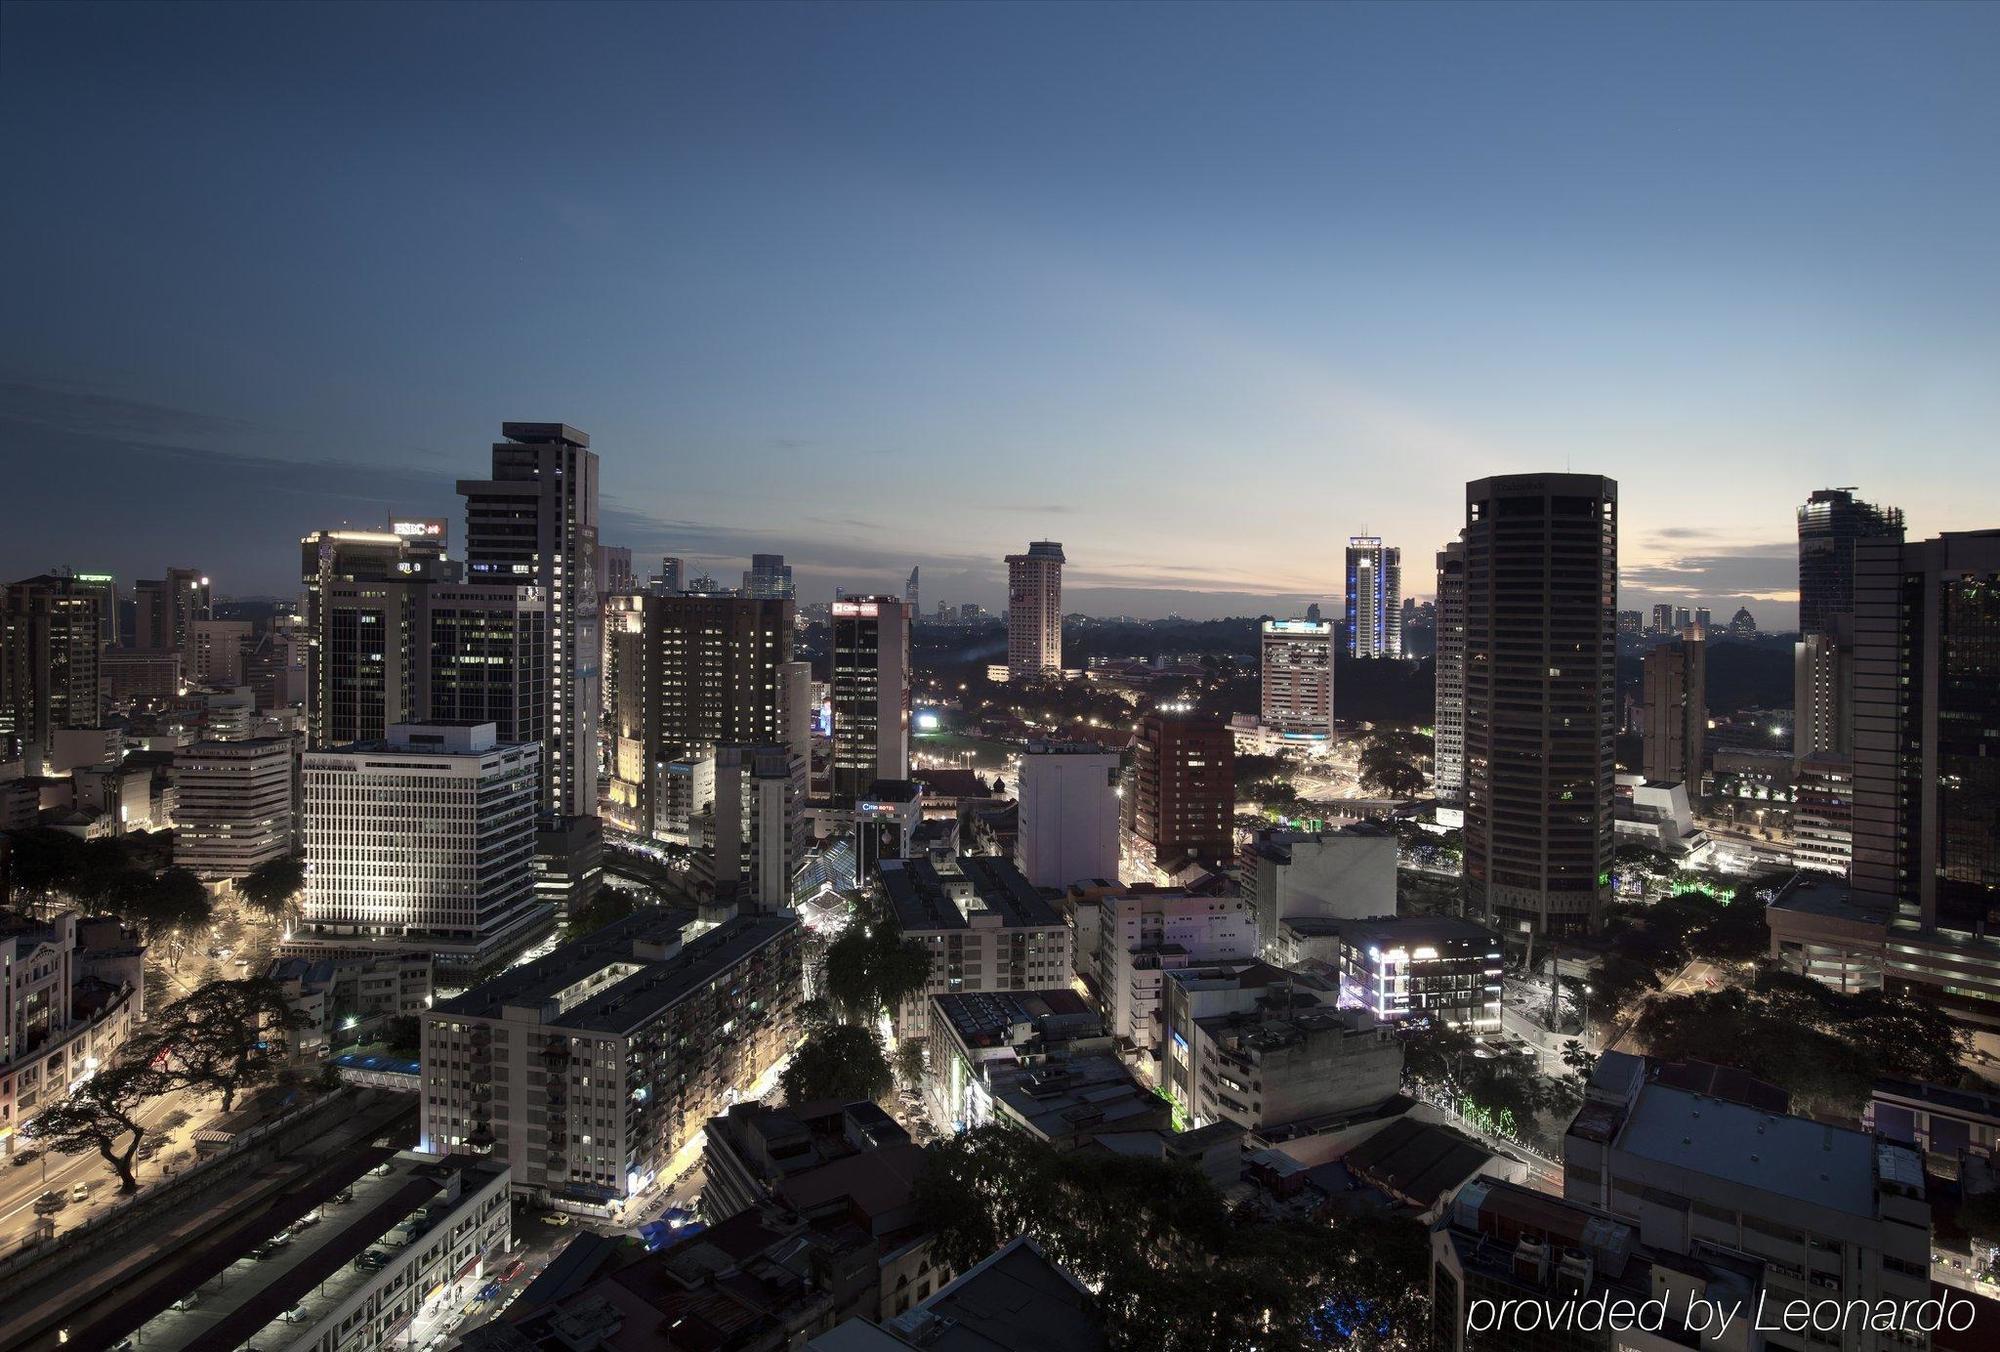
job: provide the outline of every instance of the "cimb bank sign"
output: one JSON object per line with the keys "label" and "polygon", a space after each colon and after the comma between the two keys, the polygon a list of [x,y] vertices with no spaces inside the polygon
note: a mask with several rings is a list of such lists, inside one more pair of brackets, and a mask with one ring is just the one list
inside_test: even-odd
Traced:
{"label": "cimb bank sign", "polygon": [[[1667,1329],[1724,1336],[1741,1322],[1758,1331],[1831,1333],[1856,1328],[1879,1332],[1964,1332],[1974,1324],[1975,1304],[1949,1292],[1926,1300],[1787,1299],[1774,1302],[1765,1291],[1751,1307],[1740,1301],[1714,1301],[1693,1297],[1677,1315],[1670,1315],[1666,1297],[1643,1301],[1605,1295],[1556,1301],[1535,1299],[1474,1299],[1467,1309],[1467,1332],[1619,1332],[1635,1330],[1654,1333]],[[1639,1352],[1622,1342],[1617,1352]]]}

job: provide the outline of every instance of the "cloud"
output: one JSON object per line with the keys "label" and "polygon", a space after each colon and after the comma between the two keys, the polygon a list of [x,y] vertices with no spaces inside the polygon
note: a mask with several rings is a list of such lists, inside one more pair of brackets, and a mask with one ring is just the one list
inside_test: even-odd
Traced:
{"label": "cloud", "polygon": [[1779,603],[1797,600],[1797,545],[1786,541],[1717,549],[1706,552],[1674,554],[1655,562],[1629,564],[1621,569],[1621,588],[1628,593],[1641,593],[1664,600],[1679,598],[1698,601],[1728,600],[1740,604],[1747,600]]}

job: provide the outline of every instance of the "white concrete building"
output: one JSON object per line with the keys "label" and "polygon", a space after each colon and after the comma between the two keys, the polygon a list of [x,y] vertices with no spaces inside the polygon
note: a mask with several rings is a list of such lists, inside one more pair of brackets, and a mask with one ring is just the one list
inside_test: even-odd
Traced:
{"label": "white concrete building", "polygon": [[1033,886],[1061,888],[1083,879],[1116,879],[1119,867],[1119,755],[1089,745],[1036,741],[1023,748],[1016,788],[1019,807],[1015,863]]}
{"label": "white concrete building", "polygon": [[174,767],[178,790],[174,855],[176,864],[190,869],[205,880],[242,879],[262,863],[289,855],[294,849],[297,821],[294,772],[297,749],[291,737],[198,742],[174,754]]}
{"label": "white concrete building", "polygon": [[498,745],[492,723],[472,725],[395,724],[388,741],[306,753],[303,764],[304,847],[310,873],[300,926],[283,950],[298,955],[430,949],[442,964],[478,966],[528,939],[550,916],[534,895],[535,812],[541,747],[535,744]]}
{"label": "white concrete building", "polygon": [[[1648,1247],[1682,1254],[1703,1241],[1762,1259],[1773,1310],[1795,1300],[1921,1301],[1930,1297],[1931,1216],[1921,1159],[1914,1150],[1862,1132],[1651,1081],[1644,1058],[1608,1051],[1600,1059],[1564,1143],[1564,1196],[1631,1221]],[[1840,1348],[1844,1352],[1901,1352],[1913,1345],[1898,1333],[1872,1331],[1867,1320],[1840,1320],[1811,1342],[1798,1333],[1766,1341],[1774,1349]]]}
{"label": "white concrete building", "polygon": [[25,1147],[22,1131],[42,1109],[64,1098],[96,1071],[110,1065],[144,1015],[143,945],[136,934],[110,919],[86,919],[73,912],[61,912],[45,923],[0,913],[0,1154],[13,1155]]}
{"label": "white concrete building", "polygon": [[1266,831],[1243,855],[1242,891],[1255,907],[1258,930],[1268,956],[1278,940],[1280,921],[1297,916],[1328,916],[1355,919],[1396,914],[1397,839],[1392,829],[1375,822],[1361,822],[1340,829],[1316,832]]}
{"label": "white concrete building", "polygon": [[1309,745],[1332,740],[1334,701],[1333,625],[1329,621],[1292,619],[1263,621],[1261,628],[1261,724],[1283,742]]}
{"label": "white concrete building", "polygon": [[712,809],[705,819],[708,850],[697,864],[697,874],[720,895],[732,896],[744,909],[775,913],[790,908],[792,883],[804,862],[808,843],[806,765],[785,746],[717,747],[712,759],[714,782]]}
{"label": "white concrete building", "polygon": [[1096,903],[1096,979],[1108,1032],[1142,1049],[1157,1050],[1161,1035],[1163,986],[1167,972],[1200,963],[1257,956],[1258,944],[1255,910],[1241,896],[1202,896],[1179,891],[1136,888],[1124,893],[1102,896]]}

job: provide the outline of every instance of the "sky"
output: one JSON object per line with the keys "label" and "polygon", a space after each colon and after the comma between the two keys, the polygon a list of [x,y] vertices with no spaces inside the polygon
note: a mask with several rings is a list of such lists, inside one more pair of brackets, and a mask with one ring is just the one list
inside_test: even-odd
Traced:
{"label": "sky", "polygon": [[2000,6],[415,5],[6,5],[0,8],[0,498],[0,565],[16,576],[58,565],[135,577],[196,565],[234,596],[294,590],[301,533],[411,513],[462,519],[453,480],[482,473],[502,419],[569,421],[602,456],[604,543],[631,547],[643,572],[673,552],[729,580],[752,550],[786,553],[808,601],[924,575],[924,601],[1004,603],[1003,555],[1046,536],[1067,549],[1067,607],[1105,614],[1254,614],[1338,597],[1346,537],[1374,533],[1403,548],[1407,593],[1430,591],[1432,554],[1462,525],[1464,480],[1569,467],[1620,481],[1622,604],[1749,605],[1769,629],[1795,624],[1794,509],[1812,488],[1844,484],[1905,509],[1913,537],[2000,523]]}

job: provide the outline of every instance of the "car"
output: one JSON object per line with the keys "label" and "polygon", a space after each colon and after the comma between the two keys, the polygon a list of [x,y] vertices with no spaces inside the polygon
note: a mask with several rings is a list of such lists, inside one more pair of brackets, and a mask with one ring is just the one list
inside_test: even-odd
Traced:
{"label": "car", "polygon": [[313,1212],[299,1218],[291,1227],[295,1231],[307,1229],[319,1224],[322,1218],[319,1212]]}
{"label": "car", "polygon": [[72,1202],[83,1202],[89,1200],[90,1190],[88,1183],[79,1182],[73,1186],[68,1196]]}
{"label": "car", "polygon": [[573,1219],[570,1215],[563,1213],[550,1213],[541,1217],[543,1223],[555,1226],[567,1226],[573,1224]]}
{"label": "car", "polygon": [[32,1163],[39,1159],[41,1152],[33,1149],[27,1149],[17,1152],[12,1159],[13,1167],[21,1167]]}
{"label": "car", "polygon": [[523,1270],[524,1262],[520,1259],[516,1259],[509,1263],[501,1275],[499,1280],[503,1282],[511,1281],[515,1277]]}
{"label": "car", "polygon": [[301,1304],[283,1313],[280,1317],[285,1323],[304,1323],[309,1321],[310,1317],[305,1306]]}
{"label": "car", "polygon": [[177,1311],[186,1311],[195,1308],[199,1302],[199,1292],[191,1290],[172,1303],[171,1308]]}
{"label": "car", "polygon": [[351,1189],[343,1189],[330,1199],[331,1203],[342,1205],[353,1202],[353,1193]]}

